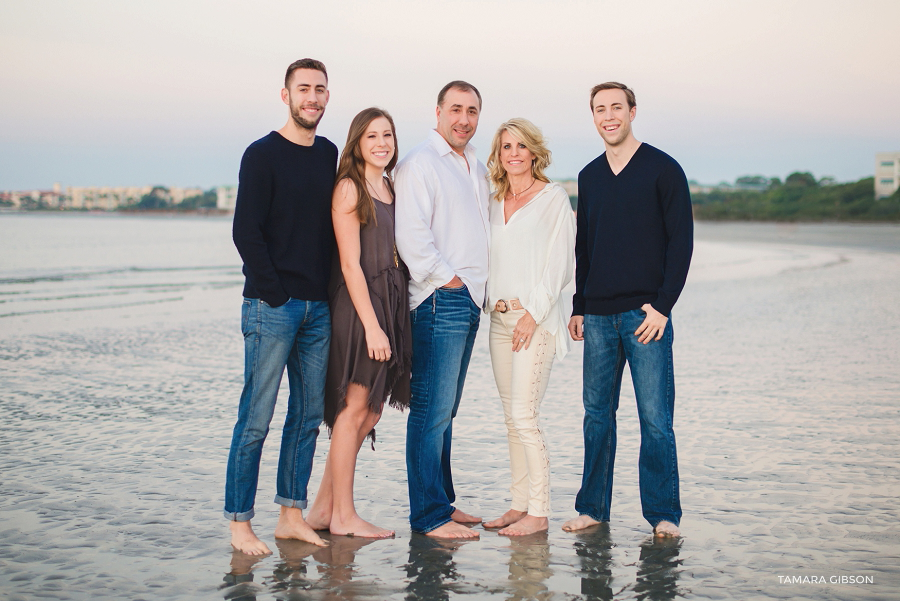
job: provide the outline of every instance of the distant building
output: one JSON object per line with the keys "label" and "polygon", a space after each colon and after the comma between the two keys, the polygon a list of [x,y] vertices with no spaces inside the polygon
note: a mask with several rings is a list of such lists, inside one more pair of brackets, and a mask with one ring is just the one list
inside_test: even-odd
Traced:
{"label": "distant building", "polygon": [[103,210],[114,210],[119,207],[136,204],[141,201],[142,196],[151,192],[152,187],[148,186],[140,187],[71,187],[67,187],[68,206],[74,209]]}
{"label": "distant building", "polygon": [[216,188],[217,200],[216,208],[220,210],[227,210],[234,211],[236,203],[237,186],[220,186]]}
{"label": "distant building", "polygon": [[167,205],[176,205],[188,198],[203,195],[203,190],[198,187],[188,188],[174,187],[168,188],[160,186],[102,187],[71,187],[67,187],[65,206],[74,209],[103,210],[114,210],[120,207],[126,207],[138,204],[144,196],[152,193],[163,198]]}
{"label": "distant building", "polygon": [[58,183],[54,185],[52,190],[42,190],[8,191],[0,192],[0,206],[8,206],[14,208],[37,209],[35,208],[52,209],[65,208],[66,204],[66,197],[60,191],[60,186]]}
{"label": "distant building", "polygon": [[189,198],[203,195],[204,191],[200,187],[188,188],[182,188],[174,187],[169,189],[171,204],[176,205]]}
{"label": "distant building", "polygon": [[877,200],[891,196],[900,186],[900,152],[893,152],[889,153],[876,153],[875,176],[874,188],[876,201]]}

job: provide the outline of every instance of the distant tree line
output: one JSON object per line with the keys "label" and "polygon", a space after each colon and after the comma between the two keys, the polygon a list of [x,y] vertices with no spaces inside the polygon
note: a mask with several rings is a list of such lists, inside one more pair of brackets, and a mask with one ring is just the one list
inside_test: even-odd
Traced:
{"label": "distant tree line", "polygon": [[119,210],[176,210],[183,211],[217,207],[217,194],[215,189],[206,190],[201,194],[185,198],[179,203],[173,203],[169,189],[163,186],[154,186],[150,192],[142,196],[139,202],[131,205],[121,206]]}
{"label": "distant tree line", "polygon": [[707,193],[694,193],[692,199],[695,219],[704,220],[810,221],[834,220],[843,221],[900,221],[900,189],[888,198],[874,200],[874,178],[870,177],[854,182],[838,184],[831,178],[816,179],[810,172],[796,172],[789,175],[783,182],[778,178],[767,179],[761,176],[745,176],[737,179],[735,189],[715,189]]}

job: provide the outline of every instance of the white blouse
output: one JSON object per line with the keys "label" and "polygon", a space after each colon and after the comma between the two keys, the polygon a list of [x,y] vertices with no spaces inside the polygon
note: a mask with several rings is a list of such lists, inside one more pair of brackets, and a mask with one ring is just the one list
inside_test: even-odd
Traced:
{"label": "white blouse", "polygon": [[490,204],[491,244],[487,312],[493,310],[498,300],[518,299],[539,325],[556,336],[556,353],[561,360],[569,351],[568,320],[572,310],[572,298],[574,291],[574,251],[576,227],[575,218],[567,193],[559,184],[550,182],[505,222],[504,209],[505,201],[492,198]]}

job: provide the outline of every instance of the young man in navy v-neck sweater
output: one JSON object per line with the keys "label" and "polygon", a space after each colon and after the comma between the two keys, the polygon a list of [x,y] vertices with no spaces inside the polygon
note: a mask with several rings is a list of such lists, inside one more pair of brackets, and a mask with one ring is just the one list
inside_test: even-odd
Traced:
{"label": "young man in navy v-neck sweater", "polygon": [[274,537],[297,539],[322,546],[326,544],[303,519],[302,511],[307,505],[307,490],[317,438],[324,411],[324,390],[331,332],[327,290],[334,244],[331,216],[331,200],[338,155],[336,145],[315,133],[329,99],[327,71],[321,61],[303,58],[289,65],[280,98],[290,108],[287,124],[250,145],[242,157],[232,237],[242,259],[245,281],[241,323],[245,349],[244,384],[227,465],[224,515],[230,520],[233,548],[249,555],[264,555],[271,552],[252,530],[261,452],[273,414],[280,382],[287,368],[290,390],[278,464],[275,502],[281,506]]}
{"label": "young man in navy v-neck sweater", "polygon": [[692,253],[693,226],[690,196],[684,171],[672,157],[634,137],[631,126],[637,112],[634,94],[626,85],[610,81],[591,89],[591,108],[595,124],[607,150],[579,173],[576,248],[576,290],[569,330],[573,340],[584,340],[583,383],[585,457],[582,484],[574,505],[580,516],[565,523],[563,530],[572,531],[609,521],[616,442],[616,414],[624,366],[628,362],[634,384],[641,431],[639,467],[640,491],[643,513],[657,536],[678,536],[681,514],[676,447],[673,427],[674,391],[671,311],[685,283]]}

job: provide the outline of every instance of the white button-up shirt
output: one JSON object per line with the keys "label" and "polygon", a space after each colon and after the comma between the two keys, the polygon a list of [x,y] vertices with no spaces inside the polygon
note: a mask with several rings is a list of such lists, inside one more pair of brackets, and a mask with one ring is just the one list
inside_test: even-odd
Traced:
{"label": "white button-up shirt", "polygon": [[464,150],[465,158],[456,153],[437,131],[432,131],[427,140],[410,151],[398,165],[395,178],[396,207],[395,234],[397,248],[410,273],[410,308],[414,309],[437,289],[458,276],[467,287],[472,299],[479,308],[484,306],[490,251],[489,191],[485,166],[476,159],[474,147],[469,143]]}

